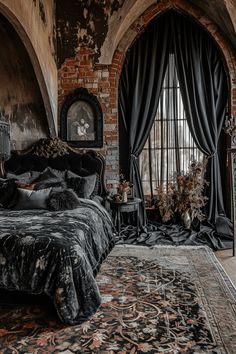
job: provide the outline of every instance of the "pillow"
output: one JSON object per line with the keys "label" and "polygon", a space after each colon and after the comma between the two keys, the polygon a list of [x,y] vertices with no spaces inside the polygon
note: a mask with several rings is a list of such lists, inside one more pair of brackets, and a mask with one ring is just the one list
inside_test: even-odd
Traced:
{"label": "pillow", "polygon": [[47,168],[55,175],[59,178],[63,180],[65,180],[66,175],[66,171],[64,170],[60,170],[54,169],[50,167]]}
{"label": "pillow", "polygon": [[66,183],[64,182],[63,178],[60,178],[53,172],[57,170],[54,170],[49,167],[48,167],[42,172],[41,172],[37,178],[33,180],[33,182],[35,185],[35,190],[46,189],[50,187],[59,187],[64,188],[66,187]]}
{"label": "pillow", "polygon": [[63,189],[65,190],[53,191],[51,192],[47,203],[47,206],[49,210],[57,211],[62,210],[69,210],[77,208],[80,203],[78,198],[76,194],[73,190],[69,189]]}
{"label": "pillow", "polygon": [[33,190],[35,186],[35,184],[29,184],[18,181],[15,181],[16,186],[19,188],[31,190]]}
{"label": "pillow", "polygon": [[7,172],[6,176],[8,180],[9,179],[14,179],[24,183],[31,183],[32,177],[31,178],[31,174],[30,172],[26,172],[18,175],[13,173]]}
{"label": "pillow", "polygon": [[31,182],[34,182],[35,183],[44,181],[50,179],[58,179],[58,178],[52,171],[48,166],[46,169],[39,174],[40,175]]}
{"label": "pillow", "polygon": [[4,208],[12,208],[17,202],[17,197],[18,195],[17,191],[17,187],[14,179],[0,179],[0,206]]}
{"label": "pillow", "polygon": [[53,173],[52,174],[51,176],[51,174],[49,176],[50,179],[53,174],[53,176],[56,178],[56,177],[61,179],[64,180],[65,178],[66,171],[57,170],[52,168],[48,166],[47,168],[42,171],[31,171],[32,178],[37,179],[40,175],[44,173]]}
{"label": "pillow", "polygon": [[95,174],[84,177],[83,177],[76,175],[78,177],[73,177],[75,174],[73,172],[69,171],[68,170],[66,183],[68,188],[72,188],[80,198],[84,198],[89,199],[93,193],[95,188],[97,177],[97,175]]}
{"label": "pillow", "polygon": [[20,210],[29,209],[46,209],[47,207],[47,200],[49,197],[51,190],[51,188],[39,190],[38,191],[19,188],[18,189],[18,201],[14,209]]}
{"label": "pillow", "polygon": [[35,190],[39,190],[49,188],[51,187],[56,188],[54,187],[61,188],[66,188],[66,182],[65,182],[60,179],[59,179],[53,178],[55,179],[50,179],[40,182],[34,184],[35,187],[34,188]]}

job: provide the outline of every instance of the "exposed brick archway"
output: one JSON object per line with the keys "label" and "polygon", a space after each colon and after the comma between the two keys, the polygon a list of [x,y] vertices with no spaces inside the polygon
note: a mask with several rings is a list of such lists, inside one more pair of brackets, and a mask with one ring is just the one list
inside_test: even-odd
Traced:
{"label": "exposed brick archway", "polygon": [[111,64],[94,64],[93,57],[93,52],[91,48],[79,47],[76,56],[72,58],[67,58],[58,71],[59,95],[59,109],[61,106],[66,96],[76,88],[81,87],[85,87],[91,92],[96,95],[102,107],[104,119],[104,147],[100,150],[106,158],[106,181],[108,188],[115,188],[119,174],[119,148],[118,125],[118,87],[120,74],[125,57],[127,51],[135,40],[155,17],[159,16],[170,9],[173,9],[191,17],[201,26],[209,32],[222,52],[226,70],[228,73],[229,82],[231,90],[229,106],[236,115],[236,58],[234,52],[226,38],[224,38],[219,29],[200,9],[193,6],[186,0],[161,0],[156,4],[151,6],[146,10],[126,29],[128,23],[124,23],[125,29],[120,28],[120,33],[123,33],[112,58]]}
{"label": "exposed brick archway", "polygon": [[[229,98],[229,112],[236,114],[236,54],[232,47],[226,38],[224,37],[219,29],[200,9],[193,6],[186,0],[162,0],[157,4],[153,5],[146,10],[139,18],[134,21],[120,41],[114,54],[110,70],[112,79],[115,77],[115,85],[117,88],[122,65],[127,51],[136,39],[154,18],[161,15],[168,10],[173,9],[186,16],[192,17],[194,21],[211,35],[212,39],[220,50],[228,79],[229,89],[230,87]],[[112,93],[113,95],[118,92],[117,91]]]}

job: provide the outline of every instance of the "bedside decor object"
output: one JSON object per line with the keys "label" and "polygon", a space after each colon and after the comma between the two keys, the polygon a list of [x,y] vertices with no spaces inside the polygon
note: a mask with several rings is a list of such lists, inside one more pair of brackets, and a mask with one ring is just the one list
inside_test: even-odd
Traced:
{"label": "bedside decor object", "polygon": [[224,129],[225,133],[229,134],[231,138],[230,148],[228,150],[228,154],[231,167],[231,180],[232,200],[232,211],[233,233],[233,256],[235,256],[236,254],[236,244],[235,240],[236,234],[236,115],[232,115],[226,114],[225,124]]}
{"label": "bedside decor object", "polygon": [[137,214],[137,221],[136,225],[137,235],[139,235],[139,206],[142,201],[142,200],[138,198],[135,198],[131,200],[127,200],[126,202],[122,201],[111,200],[110,203],[110,207],[111,209],[114,213],[114,223],[116,226],[118,234],[118,238],[120,236],[121,214],[125,212],[127,213],[136,212]]}
{"label": "bedside decor object", "polygon": [[96,96],[91,93],[90,94],[86,88],[78,88],[73,93],[66,97],[61,110],[61,139],[73,146],[81,148],[88,148],[103,147],[103,116],[100,104]]}
{"label": "bedside decor object", "polygon": [[133,186],[130,182],[125,179],[123,174],[121,174],[120,177],[120,181],[117,188],[118,194],[122,196],[122,202],[126,203],[128,200],[128,196],[130,193]]}
{"label": "bedside decor object", "polygon": [[202,209],[208,199],[203,193],[206,185],[208,184],[204,177],[207,161],[205,158],[202,162],[192,161],[190,164],[189,171],[176,176],[176,180],[166,185],[162,185],[157,188],[157,201],[156,205],[160,212],[163,222],[167,222],[172,220],[176,214],[178,214],[186,228],[191,228],[191,223],[194,218],[196,218],[201,221],[205,218]]}
{"label": "bedside decor object", "polygon": [[4,175],[4,171],[3,169],[2,162],[6,160],[10,157],[10,125],[6,120],[1,109],[0,110],[0,165],[1,171],[0,169],[1,175]]}

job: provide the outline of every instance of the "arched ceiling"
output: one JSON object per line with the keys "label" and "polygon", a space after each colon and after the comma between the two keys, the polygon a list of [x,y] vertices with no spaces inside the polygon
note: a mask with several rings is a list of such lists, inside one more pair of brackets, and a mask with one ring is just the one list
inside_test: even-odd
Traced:
{"label": "arched ceiling", "polygon": [[[162,2],[163,4],[171,6],[176,4],[178,6],[178,0],[126,0],[121,8],[112,15],[109,19],[108,28],[108,33],[101,49],[101,54],[99,59],[99,63],[104,64],[110,64],[113,56],[114,52],[130,26],[141,14],[151,6]],[[236,51],[236,0],[212,0],[208,1],[204,0],[188,0],[189,4],[201,10],[211,21],[215,23],[222,33],[231,43]]]}

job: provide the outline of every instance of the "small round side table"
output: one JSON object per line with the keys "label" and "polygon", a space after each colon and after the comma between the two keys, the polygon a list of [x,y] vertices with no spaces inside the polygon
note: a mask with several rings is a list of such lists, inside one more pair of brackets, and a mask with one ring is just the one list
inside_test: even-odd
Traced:
{"label": "small round side table", "polygon": [[117,229],[118,235],[119,238],[120,236],[120,229],[121,217],[121,213],[125,212],[127,213],[136,212],[137,214],[137,225],[136,223],[137,234],[139,234],[139,206],[142,201],[140,198],[135,198],[131,199],[127,199],[129,200],[126,202],[122,202],[110,201],[110,207],[111,209],[114,213],[114,221]]}

